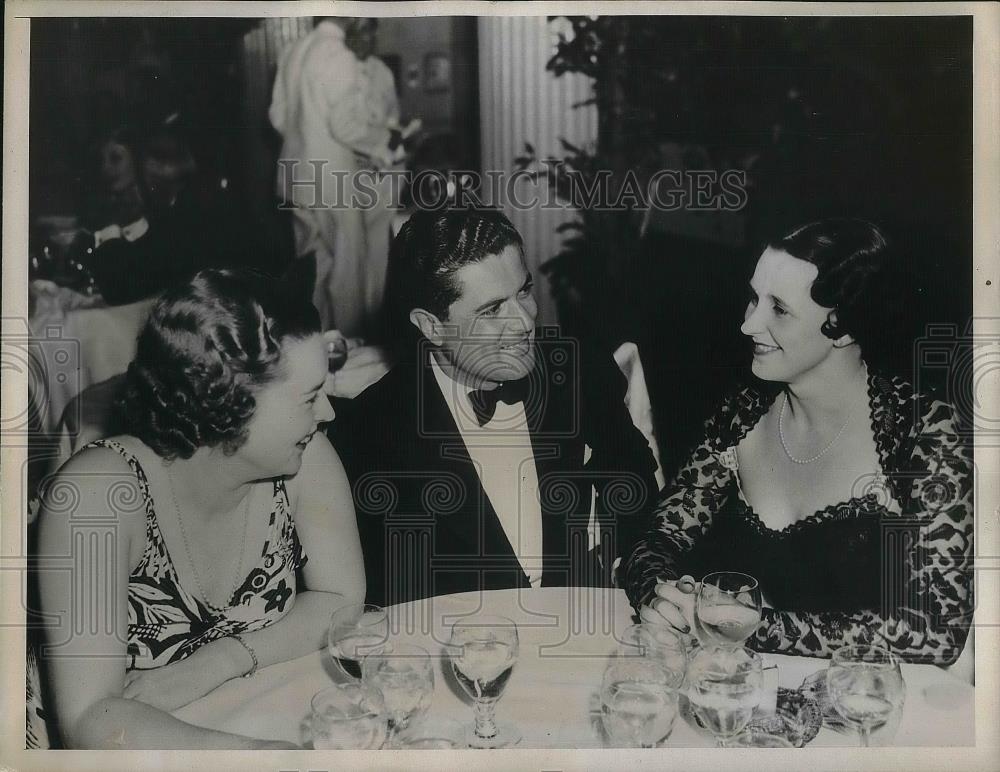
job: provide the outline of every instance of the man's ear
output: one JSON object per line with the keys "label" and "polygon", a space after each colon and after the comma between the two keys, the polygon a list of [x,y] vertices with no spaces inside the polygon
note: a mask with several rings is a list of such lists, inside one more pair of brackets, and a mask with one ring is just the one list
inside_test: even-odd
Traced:
{"label": "man's ear", "polygon": [[[833,346],[836,348],[844,348],[855,343],[854,338],[850,335],[845,333],[834,339],[833,340]],[[836,330],[838,323],[836,311],[831,311],[828,315],[828,324],[835,330]]]}
{"label": "man's ear", "polygon": [[435,346],[440,346],[443,341],[442,335],[443,325],[439,319],[433,313],[421,308],[414,308],[409,315],[409,320],[421,333],[421,334]]}

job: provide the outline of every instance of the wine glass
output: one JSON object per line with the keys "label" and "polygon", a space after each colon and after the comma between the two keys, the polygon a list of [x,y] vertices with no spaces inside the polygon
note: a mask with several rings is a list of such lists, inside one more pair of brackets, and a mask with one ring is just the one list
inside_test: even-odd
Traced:
{"label": "wine glass", "polygon": [[681,636],[665,626],[641,623],[630,626],[623,633],[617,652],[617,657],[628,659],[639,657],[646,657],[654,660],[669,672],[672,688],[680,688],[684,680],[688,659],[686,643]]}
{"label": "wine glass", "polygon": [[756,579],[746,574],[735,572],[720,572],[707,575],[702,579],[701,586],[695,601],[695,626],[701,643],[706,646],[727,646],[738,648],[752,635],[760,623],[762,607],[762,594]]}
{"label": "wine glass", "polygon": [[518,656],[518,636],[516,624],[506,617],[490,615],[478,615],[465,618],[455,623],[452,629],[449,645],[452,667],[457,680],[467,694],[474,700],[475,724],[467,730],[468,746],[475,748],[501,748],[516,744],[521,738],[521,732],[511,724],[499,723],[494,720],[495,705],[504,690]]}
{"label": "wine glass", "polygon": [[827,691],[833,706],[846,721],[858,727],[862,747],[869,747],[871,731],[885,725],[895,712],[901,711],[905,696],[905,688],[898,659],[888,649],[873,645],[849,645],[834,651],[827,673]]}
{"label": "wine glass", "polygon": [[381,748],[388,734],[388,720],[382,695],[376,690],[362,683],[350,682],[327,687],[314,695],[311,704],[310,724],[313,746],[316,750],[375,749]]}
{"label": "wine glass", "polygon": [[432,701],[434,686],[434,675],[429,654],[422,647],[406,643],[388,642],[378,651],[365,657],[362,663],[362,682],[379,690],[383,697],[389,722],[390,734],[406,727],[415,719],[426,713]]}
{"label": "wine glass", "polygon": [[449,749],[462,749],[467,747],[466,728],[459,722],[449,718],[434,716],[428,716],[394,734],[391,743],[392,747],[399,749],[411,749],[415,750],[424,749],[434,750]]}
{"label": "wine glass", "polygon": [[733,648],[729,646],[712,646],[698,650],[688,668],[688,699],[695,713],[703,725],[716,737],[719,747],[727,747],[727,742],[745,729],[762,697],[763,676],[761,656],[747,648]]}
{"label": "wine glass", "polygon": [[602,724],[614,747],[654,748],[671,734],[678,711],[678,700],[676,674],[664,666],[654,657],[620,657],[613,658],[606,669],[601,688]]}
{"label": "wine glass", "polygon": [[347,677],[358,681],[362,678],[361,663],[363,658],[383,645],[388,637],[388,618],[385,610],[378,606],[369,604],[351,604],[337,609],[332,615],[328,633],[328,649],[339,670]]}
{"label": "wine glass", "polygon": [[348,353],[349,346],[346,338],[338,337],[327,341],[327,356],[328,372],[334,373],[343,367],[348,358]]}

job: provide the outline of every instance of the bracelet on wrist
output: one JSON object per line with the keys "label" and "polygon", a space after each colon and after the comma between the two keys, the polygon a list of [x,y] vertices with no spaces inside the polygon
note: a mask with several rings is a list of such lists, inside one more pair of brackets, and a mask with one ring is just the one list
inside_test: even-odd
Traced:
{"label": "bracelet on wrist", "polygon": [[252,666],[248,671],[242,674],[243,679],[251,677],[257,672],[259,664],[258,659],[252,647],[248,644],[246,642],[240,634],[234,633],[229,636],[238,642],[247,652],[250,656],[252,661]]}

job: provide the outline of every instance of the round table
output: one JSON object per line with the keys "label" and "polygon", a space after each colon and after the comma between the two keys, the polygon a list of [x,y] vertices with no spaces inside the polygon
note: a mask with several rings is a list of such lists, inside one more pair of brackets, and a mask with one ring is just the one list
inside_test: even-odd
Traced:
{"label": "round table", "polygon": [[[603,671],[620,635],[631,622],[631,609],[623,590],[600,588],[531,588],[443,596],[393,607],[390,611],[391,635],[424,646],[435,658],[435,692],[430,712],[472,723],[472,705],[453,677],[448,660],[441,654],[452,624],[460,617],[480,612],[509,616],[519,625],[520,657],[497,708],[497,718],[516,723],[523,733],[520,748],[604,748],[598,695]],[[208,695],[174,712],[175,717],[193,724],[254,737],[304,742],[304,726],[312,695],[329,684],[346,680],[333,665],[329,655],[323,651],[262,669],[252,678],[231,680]],[[974,688],[934,665],[903,665],[908,695],[893,746],[957,746],[974,744]],[[826,668],[827,660],[780,655],[765,655],[765,665],[777,664],[779,686],[797,688],[806,676]],[[712,747],[713,738],[678,717],[666,747]],[[810,746],[854,746],[858,738],[823,728]]]}

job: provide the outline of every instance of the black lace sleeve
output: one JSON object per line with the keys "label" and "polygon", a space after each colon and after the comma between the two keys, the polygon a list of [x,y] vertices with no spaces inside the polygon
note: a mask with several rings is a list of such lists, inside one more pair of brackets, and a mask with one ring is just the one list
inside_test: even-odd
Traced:
{"label": "black lace sleeve", "polygon": [[706,422],[705,437],[672,482],[665,487],[654,513],[652,526],[638,542],[623,567],[623,584],[633,607],[637,609],[646,603],[653,593],[657,578],[679,578],[676,566],[679,557],[693,547],[695,543],[711,526],[713,517],[725,503],[728,485],[732,478],[732,471],[723,462],[724,451],[719,451],[719,434],[732,408],[728,402],[721,412]]}
{"label": "black lace sleeve", "polygon": [[853,613],[804,613],[765,609],[764,618],[751,644],[760,651],[827,657],[840,646],[857,643],[878,643],[891,649],[907,662],[951,664],[958,658],[964,646],[972,616],[973,470],[971,447],[956,431],[952,406],[939,400],[930,400],[909,440],[912,447],[907,467],[896,474],[895,484],[904,503],[902,517],[917,524],[918,538],[907,560],[908,585],[896,609],[885,615],[870,610]]}

